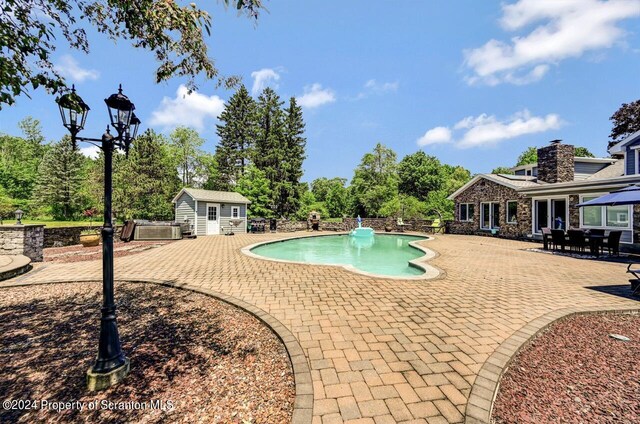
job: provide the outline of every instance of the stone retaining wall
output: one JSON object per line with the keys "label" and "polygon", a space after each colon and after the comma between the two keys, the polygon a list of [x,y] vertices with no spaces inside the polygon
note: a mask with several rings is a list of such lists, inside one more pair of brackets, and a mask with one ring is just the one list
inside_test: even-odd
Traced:
{"label": "stone retaining wall", "polygon": [[[44,228],[44,248],[55,247],[61,247],[80,244],[80,235],[83,230],[94,230],[98,233],[102,227],[94,225],[92,226],[82,226],[66,227]],[[122,229],[122,226],[116,226],[116,230],[114,235],[114,239],[118,238]]]}
{"label": "stone retaining wall", "polygon": [[34,262],[41,262],[43,258],[44,225],[2,225],[0,228],[0,255],[23,255],[29,258]]}
{"label": "stone retaining wall", "polygon": [[[391,227],[392,231],[398,231],[402,229],[397,224],[397,220],[392,218],[362,218],[362,227],[370,227],[379,232],[384,232],[387,225]],[[358,227],[357,218],[344,218],[342,222],[336,222],[320,221],[320,231],[327,231],[346,232]],[[310,229],[306,221],[277,220],[277,232],[284,232],[305,231]],[[431,228],[433,220],[404,220],[404,230],[409,231],[428,232]],[[268,230],[268,222],[267,225],[267,232]]]}

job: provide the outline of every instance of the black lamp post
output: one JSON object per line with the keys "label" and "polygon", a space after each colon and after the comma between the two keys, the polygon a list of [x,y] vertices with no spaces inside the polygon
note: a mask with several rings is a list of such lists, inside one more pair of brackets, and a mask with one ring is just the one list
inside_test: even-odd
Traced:
{"label": "black lamp post", "polygon": [[75,91],[74,86],[70,92],[57,99],[64,126],[70,131],[74,150],[78,140],[94,144],[103,151],[105,164],[104,205],[104,224],[102,229],[103,251],[103,304],[101,310],[100,333],[98,352],[95,364],[87,371],[87,382],[89,390],[101,390],[117,383],[125,377],[129,370],[129,361],[122,351],[119,338],[116,320],[116,306],[114,301],[113,242],[114,229],[112,223],[112,165],[113,153],[116,148],[122,149],[128,154],[131,143],[136,137],[140,121],[133,112],[136,107],[123,93],[120,85],[118,92],[105,99],[112,126],[117,132],[116,137],[111,134],[108,126],[101,139],[78,137],[77,135],[84,127],[89,108]]}

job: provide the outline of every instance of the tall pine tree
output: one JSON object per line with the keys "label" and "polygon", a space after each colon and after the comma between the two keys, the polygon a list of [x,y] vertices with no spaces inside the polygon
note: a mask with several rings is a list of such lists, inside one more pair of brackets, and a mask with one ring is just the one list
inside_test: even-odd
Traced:
{"label": "tall pine tree", "polygon": [[251,152],[256,134],[256,103],[250,95],[244,85],[241,85],[237,92],[230,98],[224,110],[219,117],[221,124],[217,125],[217,133],[220,138],[219,144],[216,148],[216,156],[218,176],[219,180],[217,185],[222,189],[229,190],[236,184],[245,171],[250,162]]}
{"label": "tall pine tree", "polygon": [[299,182],[303,174],[303,162],[306,157],[305,153],[306,139],[304,136],[304,131],[305,125],[303,119],[301,107],[297,105],[295,97],[291,97],[289,105],[285,112],[285,117],[283,129],[283,147],[285,150],[284,159],[282,166],[284,169],[284,178],[280,186],[279,199],[277,199],[278,211],[280,215],[288,216],[294,214],[300,206],[300,201],[301,195]]}
{"label": "tall pine tree", "polygon": [[253,161],[257,168],[264,172],[265,176],[270,182],[270,188],[272,195],[270,208],[280,217],[278,203],[281,182],[285,180],[284,179],[283,161],[286,153],[283,147],[284,115],[281,108],[283,104],[276,92],[267,86],[258,98],[257,107],[257,127]]}
{"label": "tall pine tree", "polygon": [[35,198],[42,205],[50,208],[51,213],[55,219],[68,220],[74,218],[74,214],[79,213],[81,198],[79,194],[82,184],[85,158],[77,149],[73,149],[70,137],[66,135],[61,141],[55,144],[46,153],[38,169],[38,178],[35,190]]}

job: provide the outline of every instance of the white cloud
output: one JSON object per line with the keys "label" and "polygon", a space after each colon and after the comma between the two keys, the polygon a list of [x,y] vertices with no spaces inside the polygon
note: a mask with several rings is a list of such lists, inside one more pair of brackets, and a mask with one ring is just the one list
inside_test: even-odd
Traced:
{"label": "white cloud", "polygon": [[595,51],[611,47],[625,36],[625,32],[617,25],[619,21],[630,18],[640,16],[640,0],[561,0],[520,0],[516,3],[503,5],[503,15],[500,21],[503,28],[508,31],[522,30],[533,24],[537,24],[530,32],[516,35],[508,42],[491,39],[481,47],[465,51],[465,65],[473,71],[466,79],[469,84],[482,83],[490,85],[496,85],[501,83],[526,84],[540,80],[549,70],[551,66],[567,58],[578,57],[589,51]]}
{"label": "white cloud", "polygon": [[63,76],[72,80],[72,82],[83,82],[86,80],[98,80],[100,73],[96,70],[82,68],[76,60],[71,55],[63,55],[54,67],[56,71],[60,73]]}
{"label": "white cloud", "polygon": [[96,146],[92,145],[89,146],[80,148],[80,153],[87,157],[94,159],[98,158],[100,150],[100,148]]}
{"label": "white cloud", "polygon": [[532,116],[530,112],[526,109],[515,114],[506,120],[500,121],[493,115],[489,116],[485,114],[480,115],[477,117],[469,117],[462,120],[453,127],[456,129],[465,129],[466,131],[458,143],[458,147],[465,148],[493,145],[505,140],[519,137],[525,135],[533,134],[559,128],[563,125],[559,116],[555,114],[549,114],[542,117]]}
{"label": "white cloud", "polygon": [[196,92],[188,93],[188,88],[181,84],[177,90],[175,98],[164,97],[159,106],[152,114],[150,121],[150,125],[157,125],[167,128],[179,126],[187,126],[200,130],[204,129],[204,123],[205,119],[210,118],[216,119],[224,109],[224,101],[216,95],[209,96]]}
{"label": "white cloud", "polygon": [[455,141],[451,130],[447,127],[436,127],[426,132],[416,143],[420,146],[454,142],[457,148],[465,148],[489,146],[496,145],[503,141],[527,135],[545,132],[551,130],[559,129],[564,123],[557,114],[548,114],[544,116],[533,116],[529,111],[525,109],[504,120],[499,120],[493,115],[482,114],[475,117],[471,116],[462,119],[453,126],[453,131],[459,133]]}
{"label": "white cloud", "polygon": [[251,76],[254,80],[252,88],[252,95],[256,96],[263,90],[268,86],[272,87],[273,89],[277,89],[279,85],[275,82],[280,79],[280,75],[273,69],[268,68],[264,68],[257,71],[252,72]]}
{"label": "white cloud", "polygon": [[425,146],[429,145],[438,144],[448,143],[452,141],[452,134],[450,129],[446,127],[439,126],[429,130],[421,137],[417,141],[418,146]]}
{"label": "white cloud", "polygon": [[398,81],[393,82],[389,82],[379,83],[375,79],[371,79],[366,82],[364,87],[369,90],[377,93],[396,92],[400,86]]}
{"label": "white cloud", "polygon": [[310,109],[313,108],[318,107],[325,104],[334,102],[336,100],[335,93],[330,88],[322,89],[321,84],[315,83],[310,86],[306,86],[304,89],[304,95],[297,97],[298,104],[303,107]]}

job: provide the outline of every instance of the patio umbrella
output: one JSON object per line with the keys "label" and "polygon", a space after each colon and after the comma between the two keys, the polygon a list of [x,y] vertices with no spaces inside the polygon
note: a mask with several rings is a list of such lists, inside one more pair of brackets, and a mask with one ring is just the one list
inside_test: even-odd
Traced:
{"label": "patio umbrella", "polygon": [[596,206],[610,206],[625,205],[640,204],[640,186],[634,185],[618,190],[614,191],[600,197],[578,204],[577,207]]}

